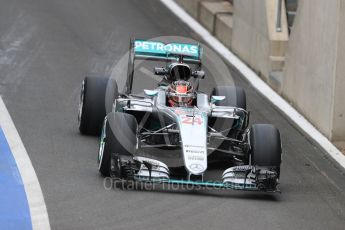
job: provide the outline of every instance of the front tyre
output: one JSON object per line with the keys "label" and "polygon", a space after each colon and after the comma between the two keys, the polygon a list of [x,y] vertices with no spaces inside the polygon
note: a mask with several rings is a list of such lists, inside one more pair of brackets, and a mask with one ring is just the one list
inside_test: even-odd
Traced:
{"label": "front tyre", "polygon": [[280,174],[281,156],[282,150],[281,146],[281,142],[279,130],[272,125],[268,124],[256,124],[251,126],[250,133],[251,157],[251,164],[255,166],[266,167],[270,170],[273,170],[277,172],[279,178]]}
{"label": "front tyre", "polygon": [[[100,143],[98,159],[98,167],[101,174],[105,177],[110,176],[111,156],[132,156],[135,152],[137,143],[137,139],[136,134],[138,125],[135,117],[129,114],[117,112],[112,112],[107,115],[105,120],[103,126]],[[119,175],[122,173],[116,172],[114,173]]]}
{"label": "front tyre", "polygon": [[82,134],[89,135],[99,135],[101,131],[104,118],[106,115],[107,111],[110,112],[115,99],[118,95],[118,90],[117,85],[115,80],[107,78],[95,77],[85,77],[82,83],[78,113],[78,121],[79,129]]}

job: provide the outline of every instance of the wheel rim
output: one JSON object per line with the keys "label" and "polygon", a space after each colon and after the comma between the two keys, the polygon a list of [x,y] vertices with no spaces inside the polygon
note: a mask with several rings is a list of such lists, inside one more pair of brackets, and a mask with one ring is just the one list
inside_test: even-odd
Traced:
{"label": "wheel rim", "polygon": [[98,156],[98,169],[100,170],[102,164],[103,154],[104,156],[105,141],[106,133],[105,135],[106,131],[105,133],[106,125],[106,120],[105,118],[104,124],[102,130],[100,141],[99,151]]}
{"label": "wheel rim", "polygon": [[100,144],[99,152],[98,161],[98,169],[102,168],[101,167],[103,157],[104,149],[105,142],[103,141],[101,141]]}
{"label": "wheel rim", "polygon": [[84,99],[85,85],[85,80],[83,80],[82,84],[81,91],[79,99],[78,114],[78,125],[80,128],[82,114],[83,110]]}

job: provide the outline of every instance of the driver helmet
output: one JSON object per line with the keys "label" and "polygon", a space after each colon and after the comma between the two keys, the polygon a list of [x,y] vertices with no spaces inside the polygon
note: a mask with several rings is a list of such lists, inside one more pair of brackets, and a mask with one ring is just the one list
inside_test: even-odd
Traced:
{"label": "driver helmet", "polygon": [[178,80],[180,81],[175,81],[171,83],[168,87],[168,101],[171,107],[176,107],[191,106],[194,98],[195,98],[194,91],[192,84],[190,82],[182,80]]}

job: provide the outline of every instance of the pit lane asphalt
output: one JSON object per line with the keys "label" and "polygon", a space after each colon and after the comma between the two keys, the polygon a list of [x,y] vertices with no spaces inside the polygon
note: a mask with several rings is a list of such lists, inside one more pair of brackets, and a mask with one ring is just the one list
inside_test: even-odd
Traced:
{"label": "pit lane asphalt", "polygon": [[313,229],[343,229],[345,225],[345,172],[324,153],[297,130],[273,106],[250,87],[233,68],[229,67],[237,85],[244,87],[247,94],[248,107],[251,112],[252,123],[273,123],[281,130],[284,150],[281,183],[282,194],[271,195],[246,192],[225,191],[195,192],[173,191],[130,191],[116,190],[106,191],[103,187],[103,179],[98,175],[96,163],[98,143],[97,138],[81,136],[77,131],[76,109],[80,83],[86,73],[109,74],[114,61],[118,60],[126,51],[131,36],[147,38],[166,35],[180,35],[198,40],[198,36],[192,32],[157,1],[107,0],[71,0],[67,1],[39,0],[0,0],[0,93],[3,97],[31,159],[41,185],[45,199],[52,229]]}

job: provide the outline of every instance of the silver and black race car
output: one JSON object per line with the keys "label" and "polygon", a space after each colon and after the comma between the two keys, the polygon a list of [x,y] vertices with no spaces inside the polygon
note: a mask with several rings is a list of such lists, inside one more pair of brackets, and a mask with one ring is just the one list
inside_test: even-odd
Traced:
{"label": "silver and black race car", "polygon": [[[99,171],[104,176],[110,176],[114,179],[147,183],[160,183],[192,185],[243,190],[274,192],[278,190],[277,186],[280,175],[281,155],[282,150],[279,131],[272,125],[266,124],[255,124],[248,128],[249,120],[249,113],[246,109],[246,97],[243,89],[235,86],[218,86],[214,88],[210,96],[199,91],[199,83],[205,76],[201,63],[202,47],[197,44],[169,43],[141,40],[131,40],[130,45],[127,80],[123,92],[118,91],[117,83],[111,78],[86,77],[82,84],[78,117],[80,133],[88,135],[100,135],[100,144],[98,156]],[[156,67],[152,73],[162,78],[155,89],[143,89],[142,94],[132,94],[134,67],[134,61],[143,59],[153,61],[163,61],[167,64],[163,67]],[[228,166],[217,180],[207,180],[205,176],[211,163],[216,165],[226,162]],[[168,160],[175,157],[181,159],[180,164],[169,164]]]}

